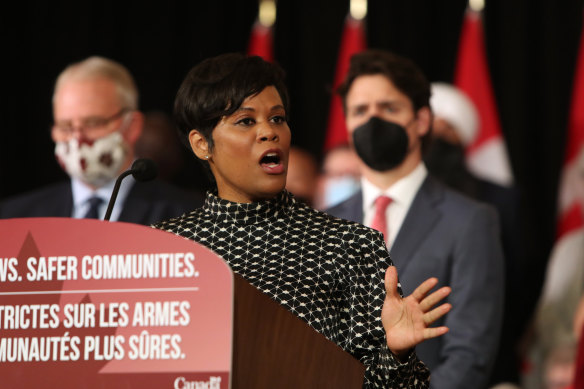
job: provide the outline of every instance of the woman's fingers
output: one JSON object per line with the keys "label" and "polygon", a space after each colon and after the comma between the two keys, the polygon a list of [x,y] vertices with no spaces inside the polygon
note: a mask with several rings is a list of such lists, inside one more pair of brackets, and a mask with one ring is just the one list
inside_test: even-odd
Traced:
{"label": "woman's fingers", "polygon": [[411,296],[419,302],[422,301],[429,291],[438,283],[438,279],[434,277],[428,279],[423,282],[412,292]]}
{"label": "woman's fingers", "polygon": [[433,308],[437,303],[445,298],[449,295],[451,291],[451,287],[444,286],[431,294],[427,296],[420,301],[420,307],[424,313]]}
{"label": "woman's fingers", "polygon": [[433,327],[424,329],[423,334],[425,340],[441,336],[448,332],[448,327],[442,326],[440,327]]}
{"label": "woman's fingers", "polygon": [[385,278],[385,284],[386,294],[392,297],[399,297],[397,289],[398,279],[397,270],[395,266],[390,266],[386,269]]}
{"label": "woman's fingers", "polygon": [[428,312],[427,312],[423,315],[423,319],[426,326],[430,325],[442,317],[450,311],[452,307],[450,303],[445,303],[434,309]]}

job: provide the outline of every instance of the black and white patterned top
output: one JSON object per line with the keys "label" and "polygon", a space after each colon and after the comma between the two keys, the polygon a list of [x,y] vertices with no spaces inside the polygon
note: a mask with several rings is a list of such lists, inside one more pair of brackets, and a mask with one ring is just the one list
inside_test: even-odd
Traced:
{"label": "black and white patterned top", "polygon": [[385,296],[384,281],[385,270],[392,263],[381,234],[359,224],[333,217],[305,205],[284,191],[271,200],[246,204],[230,202],[208,192],[204,206],[180,217],[162,222],[154,226],[198,242],[208,247],[227,261],[234,271],[308,323],[308,324],[360,360],[366,367],[364,388],[424,388],[428,386],[429,373],[426,367],[412,352],[407,362],[401,364],[388,349],[381,320],[381,311]]}

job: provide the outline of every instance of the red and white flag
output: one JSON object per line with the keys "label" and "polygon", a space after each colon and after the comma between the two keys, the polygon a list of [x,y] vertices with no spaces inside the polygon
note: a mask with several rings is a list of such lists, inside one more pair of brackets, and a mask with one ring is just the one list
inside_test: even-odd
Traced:
{"label": "red and white flag", "polygon": [[[560,346],[573,337],[574,315],[584,291],[584,136],[584,26],[580,40],[579,52],[574,74],[572,95],[564,159],[561,175],[558,196],[556,240],[546,267],[545,279],[535,315],[536,333],[555,334],[551,341]],[[528,354],[529,366],[534,366],[529,372],[541,370],[538,361],[543,367],[543,362],[538,360],[538,347],[544,349],[548,345],[542,342],[543,346],[536,343],[533,347],[535,351]],[[536,336],[536,341],[550,337]],[[577,371],[581,372],[578,366]]]}
{"label": "red and white flag", "polygon": [[583,212],[584,192],[584,29],[581,36],[577,65],[575,69],[571,104],[565,154],[559,191],[559,210],[558,239],[576,230],[584,228]]}
{"label": "red and white flag", "polygon": [[343,144],[347,144],[348,139],[341,99],[336,93],[338,86],[342,83],[349,68],[350,58],[353,54],[363,51],[366,47],[365,27],[363,19],[355,19],[349,13],[345,20],[341,43],[338,54],[336,71],[333,86],[333,92],[329,109],[329,115],[324,144],[324,152]]}
{"label": "red and white flag", "polygon": [[506,147],[502,132],[495,98],[488,67],[481,14],[468,8],[466,12],[462,27],[457,59],[454,84],[468,95],[475,105],[479,113],[480,121],[477,135],[472,143],[466,148],[466,160],[469,170],[483,179],[505,186],[509,186],[514,182]]}
{"label": "red and white flag", "polygon": [[[275,2],[266,1],[264,2],[260,1],[259,6],[259,14],[252,28],[248,45],[247,54],[251,56],[256,55],[261,57],[268,62],[274,62],[273,41],[273,24],[275,20]],[[262,7],[273,7],[273,13],[267,19],[261,18],[263,12]]]}
{"label": "red and white flag", "polygon": [[562,289],[578,283],[582,292],[584,292],[584,135],[584,27],[580,39],[579,52],[574,74],[572,95],[564,160],[561,174],[558,197],[558,214],[556,242],[552,251],[546,274],[546,281],[542,294],[542,300],[556,300],[560,296]]}

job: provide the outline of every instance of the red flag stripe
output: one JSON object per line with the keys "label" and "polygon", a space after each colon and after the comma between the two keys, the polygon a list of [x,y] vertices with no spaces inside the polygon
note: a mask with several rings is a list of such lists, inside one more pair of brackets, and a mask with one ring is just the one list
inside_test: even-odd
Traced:
{"label": "red flag stripe", "polygon": [[584,146],[584,27],[581,34],[578,58],[574,76],[572,97],[570,114],[568,128],[568,133],[564,165],[570,164],[579,154]]}
{"label": "red flag stripe", "polygon": [[557,232],[557,240],[571,232],[579,229],[584,226],[583,209],[581,203],[575,202],[560,216],[560,220],[558,221]]}
{"label": "red flag stripe", "polygon": [[[559,198],[560,200],[560,213],[557,228],[557,236],[559,238],[572,231],[584,227],[584,218],[582,201],[584,201],[580,196],[576,180],[582,180],[579,170],[583,167],[578,166],[578,158],[584,151],[584,27],[583,25],[581,33],[578,57],[575,69],[574,76],[572,96],[568,126],[568,131],[563,168],[564,175],[568,178],[561,181]],[[567,203],[563,204],[561,199],[567,199]],[[569,172],[574,172],[577,174],[569,174]]]}
{"label": "red flag stripe", "polygon": [[345,20],[344,28],[340,45],[333,87],[333,95],[331,99],[327,129],[324,144],[324,150],[325,152],[341,144],[347,143],[348,139],[341,99],[336,93],[334,93],[343,80],[349,68],[350,58],[352,55],[365,49],[366,45],[365,30],[363,20],[357,20],[348,15]]}
{"label": "red flag stripe", "polygon": [[265,61],[274,62],[273,45],[273,28],[262,25],[259,21],[256,21],[252,28],[247,53],[249,55],[256,55],[262,57]]}
{"label": "red flag stripe", "polygon": [[471,153],[485,142],[495,137],[501,136],[501,129],[487,62],[481,14],[469,9],[465,14],[459,45],[459,50],[455,74],[455,84],[467,94],[475,104],[479,112],[480,122],[478,134],[474,142],[467,148],[467,152]]}

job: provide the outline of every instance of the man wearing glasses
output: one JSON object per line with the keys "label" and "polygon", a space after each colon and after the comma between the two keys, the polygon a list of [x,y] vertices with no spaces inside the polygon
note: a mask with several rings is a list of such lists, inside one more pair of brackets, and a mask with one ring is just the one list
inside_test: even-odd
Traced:
{"label": "man wearing glasses", "polygon": [[[58,184],[7,200],[0,205],[0,218],[21,217],[46,217],[103,218],[117,177],[131,166],[136,157],[134,147],[143,130],[144,116],[138,109],[138,92],[133,79],[127,69],[118,63],[102,57],[92,57],[70,65],[57,77],[53,97],[53,108],[54,124],[51,129],[51,136],[55,143],[55,155],[60,165],[70,177],[70,181]],[[128,176],[122,183],[110,219],[147,225],[179,215],[200,205],[201,197],[197,194],[186,193],[159,181],[141,183]]]}

